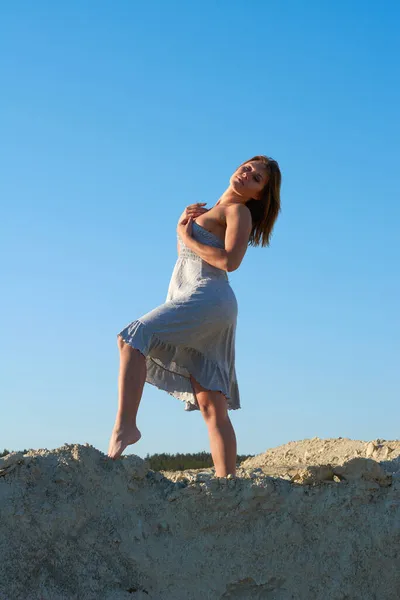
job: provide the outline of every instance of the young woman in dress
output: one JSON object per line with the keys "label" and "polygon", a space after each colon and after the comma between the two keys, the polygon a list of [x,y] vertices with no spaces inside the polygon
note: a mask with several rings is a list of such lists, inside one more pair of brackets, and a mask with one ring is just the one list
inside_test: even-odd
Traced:
{"label": "young woman in dress", "polygon": [[117,459],[127,446],[136,443],[142,436],[136,424],[136,417],[145,382],[151,383],[184,402],[186,411],[200,411],[208,428],[211,452],[215,468],[215,476],[236,475],[236,437],[227,411],[241,408],[235,365],[235,338],[238,309],[236,299],[227,274],[239,268],[248,246],[269,246],[272,231],[281,208],[280,201],[281,173],[277,162],[270,157],[258,155],[242,163],[230,177],[229,185],[212,209],[203,208],[206,203],[191,204],[185,208],[177,224],[178,257],[172,275],[165,303],[128,324],[117,336],[120,358],[118,411],[109,444],[108,456]]}

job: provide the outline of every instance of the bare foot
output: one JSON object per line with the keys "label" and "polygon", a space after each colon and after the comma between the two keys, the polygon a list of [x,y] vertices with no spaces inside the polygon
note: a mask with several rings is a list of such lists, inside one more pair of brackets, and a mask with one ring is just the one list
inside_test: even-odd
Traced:
{"label": "bare foot", "polygon": [[136,426],[121,426],[115,425],[110,439],[108,452],[108,456],[114,459],[118,458],[122,453],[127,446],[136,443],[141,437],[141,433]]}

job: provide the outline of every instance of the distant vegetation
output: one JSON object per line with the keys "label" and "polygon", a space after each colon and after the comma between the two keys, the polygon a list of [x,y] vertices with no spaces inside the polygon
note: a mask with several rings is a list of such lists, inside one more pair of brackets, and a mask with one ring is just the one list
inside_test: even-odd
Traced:
{"label": "distant vegetation", "polygon": [[[164,453],[158,454],[146,455],[145,458],[149,463],[151,469],[155,471],[176,471],[190,469],[197,469],[213,467],[213,461],[210,453],[202,451],[204,452],[192,453],[184,453],[168,454]],[[248,455],[237,455],[237,465],[246,459],[255,455],[246,454]]]}
{"label": "distant vegetation", "polygon": [[[0,458],[12,452],[15,452],[12,450],[4,449],[4,451],[2,452],[0,452]],[[30,449],[25,449],[21,451],[16,451],[19,452],[23,452],[23,454],[27,453]]]}
{"label": "distant vegetation", "polygon": [[[146,454],[145,459],[149,464],[150,468],[155,471],[174,471],[190,469],[197,469],[213,467],[213,461],[210,453],[203,451],[204,452],[192,453],[184,453],[168,454],[166,453]],[[244,455],[237,455],[237,465],[248,458],[255,456],[252,454],[248,454]],[[0,458],[12,452],[11,450],[5,449],[0,454]],[[25,449],[21,451],[24,454],[33,449]]]}

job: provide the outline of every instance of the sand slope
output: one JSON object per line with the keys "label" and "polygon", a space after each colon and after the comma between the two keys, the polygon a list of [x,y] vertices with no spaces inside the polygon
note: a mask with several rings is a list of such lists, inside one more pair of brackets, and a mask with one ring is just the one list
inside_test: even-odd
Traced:
{"label": "sand slope", "polygon": [[114,461],[90,445],[67,444],[55,450],[39,449],[25,454],[13,453],[0,459],[0,600],[123,600],[260,599],[277,600],[398,600],[400,594],[400,441],[312,438],[283,445],[247,460],[238,470],[236,478],[214,478],[212,469],[178,472],[153,472],[141,458],[133,455]]}

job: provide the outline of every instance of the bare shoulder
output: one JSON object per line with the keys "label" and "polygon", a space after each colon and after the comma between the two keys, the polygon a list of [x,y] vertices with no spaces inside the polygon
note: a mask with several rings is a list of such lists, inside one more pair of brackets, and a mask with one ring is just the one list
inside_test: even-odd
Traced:
{"label": "bare shoulder", "polygon": [[250,210],[246,205],[242,204],[231,204],[225,208],[225,224],[228,225],[228,220],[235,223],[240,224],[240,226],[251,231],[252,225],[252,216]]}

